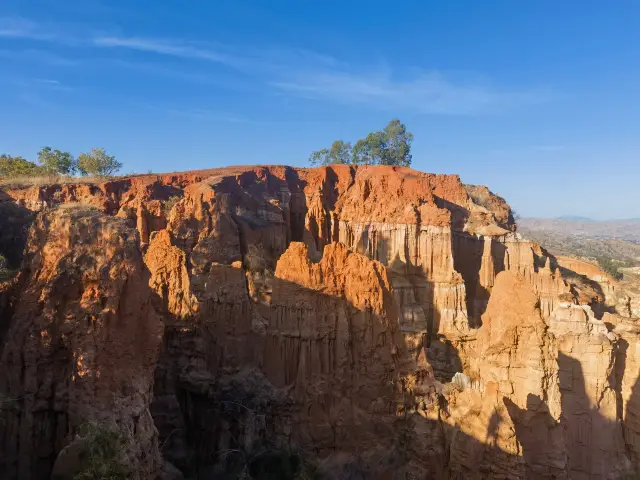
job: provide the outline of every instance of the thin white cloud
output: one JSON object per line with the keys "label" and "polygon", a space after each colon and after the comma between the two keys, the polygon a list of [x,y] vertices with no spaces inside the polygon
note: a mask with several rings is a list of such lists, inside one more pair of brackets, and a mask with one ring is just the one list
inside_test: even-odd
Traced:
{"label": "thin white cloud", "polygon": [[61,84],[61,82],[57,80],[51,79],[36,79],[36,81],[44,83],[49,85],[60,86]]}
{"label": "thin white cloud", "polygon": [[551,152],[560,151],[566,148],[562,145],[534,145],[533,150],[540,152]]}
{"label": "thin white cloud", "polygon": [[126,49],[191,60],[196,60],[224,65],[247,74],[258,75],[272,74],[284,70],[288,71],[292,68],[305,68],[313,66],[321,66],[338,65],[337,60],[333,57],[298,48],[250,47],[240,47],[199,42],[191,42],[172,39],[113,36],[97,36],[91,39],[91,45],[104,48]]}
{"label": "thin white cloud", "polygon": [[35,62],[53,66],[69,67],[78,65],[78,61],[63,57],[55,53],[49,51],[33,49],[16,49],[8,50],[0,50],[0,57],[2,58],[24,62]]}
{"label": "thin white cloud", "polygon": [[182,107],[178,107],[152,104],[135,102],[133,103],[136,107],[164,114],[186,117],[197,120],[207,120],[216,122],[235,123],[251,123],[251,121],[245,118],[217,111],[199,108],[191,109],[186,109]]}
{"label": "thin white cloud", "polygon": [[430,114],[464,115],[503,110],[543,101],[546,97],[545,92],[529,91],[507,91],[489,86],[469,83],[454,82],[437,72],[421,72],[406,80],[396,80],[387,73],[371,73],[365,70],[354,73],[347,71],[347,65],[332,57],[300,49],[270,49],[235,51],[227,47],[213,48],[186,42],[130,37],[98,37],[93,40],[94,44],[101,47],[124,48],[189,59],[220,63],[254,76],[277,90],[305,99],[328,101],[351,105],[363,105],[388,110],[399,110]]}
{"label": "thin white cloud", "polygon": [[9,38],[35,40],[40,40],[45,41],[54,39],[55,35],[49,32],[44,31],[40,25],[30,20],[18,17],[0,17],[0,37]]}
{"label": "thin white cloud", "polygon": [[462,115],[499,111],[544,100],[546,93],[532,91],[528,92],[506,91],[485,85],[477,85],[451,81],[439,72],[421,73],[414,77],[406,80],[395,80],[387,74],[349,73],[331,71],[317,72],[303,72],[294,72],[290,80],[273,82],[273,86],[305,98],[327,100],[347,104],[360,104],[383,109],[396,110],[401,109],[426,114],[439,114]]}
{"label": "thin white cloud", "polygon": [[154,39],[130,37],[102,36],[93,39],[92,42],[95,46],[103,47],[124,48],[178,57],[196,59],[222,63],[227,63],[231,60],[226,56],[209,49],[199,48],[187,43],[175,42]]}
{"label": "thin white cloud", "polygon": [[237,77],[239,72],[256,85],[267,85],[274,91],[294,97],[401,112],[440,115],[465,115],[498,112],[546,101],[549,96],[548,92],[526,89],[508,89],[474,81],[456,81],[436,71],[387,72],[353,67],[330,56],[298,48],[242,47],[178,40],[116,35],[92,35],[87,32],[72,39],[45,33],[39,25],[24,19],[0,19],[0,36],[46,40],[67,45],[94,48],[129,50],[183,59],[192,61],[187,70],[182,69],[180,75],[187,81],[208,81],[198,69],[197,62],[211,63],[231,69]]}

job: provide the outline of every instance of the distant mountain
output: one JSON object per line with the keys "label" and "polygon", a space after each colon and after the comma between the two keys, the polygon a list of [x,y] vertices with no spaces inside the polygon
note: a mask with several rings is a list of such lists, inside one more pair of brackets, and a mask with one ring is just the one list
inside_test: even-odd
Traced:
{"label": "distant mountain", "polygon": [[594,220],[587,217],[578,216],[570,215],[564,215],[566,216],[561,216],[556,218],[560,220],[574,221],[589,222],[594,221]]}
{"label": "distant mountain", "polygon": [[640,219],[601,221],[577,217],[563,218],[522,218],[518,220],[518,231],[526,237],[534,240],[554,254],[578,257],[595,258],[605,257],[639,264],[640,260]]}
{"label": "distant mountain", "polygon": [[618,239],[636,243],[640,243],[640,219],[598,221],[590,219],[567,219],[567,216],[562,218],[521,218],[518,222],[519,226],[526,229],[534,231],[550,231],[567,235],[572,235],[583,236],[593,238],[605,238]]}

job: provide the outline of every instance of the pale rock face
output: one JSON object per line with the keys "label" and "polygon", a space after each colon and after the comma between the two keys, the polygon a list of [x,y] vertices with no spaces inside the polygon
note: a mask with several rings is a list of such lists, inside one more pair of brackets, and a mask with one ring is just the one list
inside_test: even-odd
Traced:
{"label": "pale rock face", "polygon": [[640,384],[638,380],[640,376],[640,328],[637,321],[620,317],[616,318],[612,315],[605,315],[604,321],[616,324],[614,331],[619,337],[618,348],[616,354],[616,377],[620,394],[618,406],[618,418],[622,421],[625,446],[636,471],[640,470]]}
{"label": "pale rock face", "polygon": [[[560,302],[548,319],[544,318],[535,288],[522,273],[505,272],[498,275],[478,340],[479,351],[472,362],[471,374],[479,379],[478,388],[486,398],[496,394],[495,416],[513,425],[516,441],[525,461],[522,476],[532,475],[537,478],[618,478],[631,472],[631,467],[622,429],[617,417],[615,363],[617,335],[608,331],[604,322],[596,319],[589,307]],[[503,439],[498,435],[498,443],[504,452],[513,449],[512,438]],[[477,431],[482,429],[483,412],[479,411],[474,419]],[[468,413],[458,421],[470,421]]]}
{"label": "pale rock face", "polygon": [[[312,169],[281,167],[239,167],[181,174],[132,178],[91,186],[59,186],[7,192],[11,198],[34,210],[72,201],[95,205],[104,215],[95,214],[90,235],[80,235],[70,225],[53,229],[44,226],[45,212],[33,227],[32,251],[46,251],[46,266],[60,275],[44,275],[34,259],[16,308],[1,290],[1,327],[3,384],[11,394],[30,391],[31,383],[63,385],[44,395],[53,399],[66,384],[58,374],[33,370],[48,351],[25,332],[46,317],[26,313],[40,291],[50,307],[46,322],[84,325],[80,312],[49,300],[60,276],[89,299],[110,291],[115,317],[101,331],[123,336],[114,367],[90,386],[115,392],[115,410],[101,413],[103,399],[79,395],[73,406],[52,410],[107,421],[138,422],[138,444],[149,472],[161,465],[153,425],[158,429],[163,457],[188,475],[217,474],[238,466],[226,452],[240,452],[248,458],[263,450],[299,451],[329,478],[514,478],[620,478],[638,468],[640,456],[640,403],[636,398],[638,336],[633,322],[602,312],[602,304],[563,277],[553,257],[516,233],[508,204],[484,187],[463,185],[457,176],[423,174],[406,168],[335,166]],[[49,463],[27,467],[25,458],[43,445],[16,441],[17,435],[32,435],[36,424],[10,412],[11,428],[3,437],[10,478],[42,478],[76,425],[68,419],[45,449]],[[58,258],[83,251],[89,265],[107,266],[115,279],[82,275]],[[95,348],[59,363],[103,369],[104,357],[90,353],[103,347],[98,339]],[[84,326],[59,337],[83,348],[93,330]],[[21,376],[16,346],[28,345],[29,376]],[[122,392],[107,380],[118,375],[135,387]],[[133,307],[138,317],[116,328]],[[168,211],[162,202],[174,195],[180,198]],[[134,226],[138,233],[118,240]],[[54,426],[51,419],[37,425]]]}

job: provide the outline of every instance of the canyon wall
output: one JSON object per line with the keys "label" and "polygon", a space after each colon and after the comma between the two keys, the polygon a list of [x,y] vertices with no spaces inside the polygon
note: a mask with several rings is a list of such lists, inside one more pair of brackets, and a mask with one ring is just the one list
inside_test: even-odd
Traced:
{"label": "canyon wall", "polygon": [[258,475],[283,451],[294,469],[310,463],[323,478],[622,478],[640,470],[640,404],[636,397],[638,335],[634,319],[616,315],[614,306],[565,275],[571,269],[517,233],[509,205],[484,187],[463,185],[457,176],[425,174],[406,168],[334,166],[309,169],[282,167],[239,167],[168,175],[131,177],[103,183],[5,189],[0,207],[20,210],[0,238],[15,251],[32,219],[20,274],[0,289],[1,401],[0,468],[7,478],[46,479],[52,470],[62,478],[75,468],[69,452],[84,422],[113,424],[131,439],[126,462],[149,478],[168,471],[213,478],[225,471]]}

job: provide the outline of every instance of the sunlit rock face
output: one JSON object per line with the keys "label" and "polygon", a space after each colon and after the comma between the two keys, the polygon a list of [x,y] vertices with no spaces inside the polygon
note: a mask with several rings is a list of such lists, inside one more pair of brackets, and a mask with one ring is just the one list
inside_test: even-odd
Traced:
{"label": "sunlit rock face", "polygon": [[281,167],[239,167],[166,175],[134,177],[95,185],[67,185],[8,190],[0,199],[36,215],[19,277],[0,291],[2,358],[0,392],[12,400],[0,404],[3,422],[0,464],[9,478],[46,478],[83,421],[110,423],[134,436],[126,460],[151,478],[172,463],[188,477],[257,470],[271,464],[262,451],[308,463],[326,478],[621,478],[634,472],[640,457],[640,407],[635,398],[637,332],[633,320],[605,312],[605,297],[572,283],[552,256],[517,233],[508,204],[485,187],[463,185],[457,176],[425,174],[406,168],[335,166],[312,169]]}

